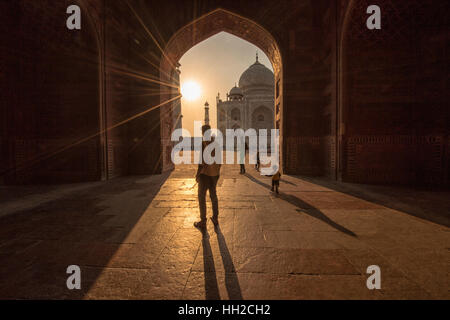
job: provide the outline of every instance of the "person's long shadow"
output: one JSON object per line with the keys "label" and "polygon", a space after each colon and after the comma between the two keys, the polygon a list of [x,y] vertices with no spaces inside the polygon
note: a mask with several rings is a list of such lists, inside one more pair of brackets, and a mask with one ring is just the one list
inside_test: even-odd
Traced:
{"label": "person's long shadow", "polygon": [[220,295],[217,282],[215,267],[214,260],[209,240],[209,234],[205,230],[202,234],[203,261],[204,266],[205,288],[205,296],[206,300],[220,300]]}
{"label": "person's long shadow", "polygon": [[[242,300],[242,296],[240,287],[233,262],[224,237],[218,224],[214,229],[217,237],[220,252],[225,271],[225,284],[227,291],[229,300]],[[202,232],[203,261],[204,265],[205,289],[205,296],[206,300],[219,300],[221,299],[218,286],[215,265],[212,250],[210,245],[208,232],[206,230]]]}
{"label": "person's long shadow", "polygon": [[297,186],[296,184],[286,180],[282,179],[280,179],[281,181],[282,182],[290,185]]}
{"label": "person's long shadow", "polygon": [[233,261],[224,237],[222,233],[219,225],[216,225],[214,229],[217,237],[219,248],[221,255],[225,271],[225,284],[228,294],[229,300],[241,300],[243,299],[239,283]]}
{"label": "person's long shadow", "polygon": [[[278,197],[283,200],[297,207],[299,209],[296,209],[298,212],[305,213],[326,223],[332,227],[344,233],[353,237],[358,237],[355,233],[341,225],[337,223],[331,219],[318,209],[314,207],[295,196],[286,194],[279,194]],[[271,186],[261,181],[250,175],[245,174],[245,176],[254,182],[270,190]]]}

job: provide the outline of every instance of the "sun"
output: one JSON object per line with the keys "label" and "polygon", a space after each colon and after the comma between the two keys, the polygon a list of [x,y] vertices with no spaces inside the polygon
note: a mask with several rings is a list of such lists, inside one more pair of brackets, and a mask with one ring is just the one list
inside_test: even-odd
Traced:
{"label": "sun", "polygon": [[182,96],[189,101],[193,101],[198,99],[200,96],[201,92],[201,88],[199,84],[194,81],[187,81],[182,84],[181,89]]}

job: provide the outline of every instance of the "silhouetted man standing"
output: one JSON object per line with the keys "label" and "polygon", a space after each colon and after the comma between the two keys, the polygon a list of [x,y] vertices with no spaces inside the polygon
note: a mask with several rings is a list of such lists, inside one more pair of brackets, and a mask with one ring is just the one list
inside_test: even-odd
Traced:
{"label": "silhouetted man standing", "polygon": [[[217,183],[219,179],[221,165],[216,163],[210,164],[203,163],[199,164],[196,176],[196,180],[198,183],[198,196],[200,215],[200,221],[194,223],[194,226],[200,229],[205,229],[207,220],[206,217],[206,193],[208,189],[212,204],[213,215],[211,219],[216,226],[218,223],[218,200],[216,191]],[[209,124],[202,127],[202,131],[203,137],[210,128]],[[203,141],[202,144],[202,156],[206,146],[213,141],[207,142]]]}

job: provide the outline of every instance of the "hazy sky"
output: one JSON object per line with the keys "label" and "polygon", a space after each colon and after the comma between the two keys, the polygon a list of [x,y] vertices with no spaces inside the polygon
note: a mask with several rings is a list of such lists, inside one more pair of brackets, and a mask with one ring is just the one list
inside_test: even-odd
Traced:
{"label": "hazy sky", "polygon": [[189,101],[183,97],[181,101],[183,120],[182,126],[193,134],[194,120],[204,121],[204,103],[208,100],[210,107],[210,118],[212,127],[216,127],[216,98],[218,91],[224,101],[226,98],[226,94],[234,85],[238,83],[240,76],[247,68],[255,62],[257,51],[259,58],[259,62],[263,64],[268,68],[273,71],[272,65],[267,57],[259,48],[248,42],[228,33],[222,32],[209,38],[190,49],[180,60],[181,68],[181,73],[180,78],[182,88],[184,83],[191,81],[197,82],[201,89],[201,93],[199,98],[194,101]]}

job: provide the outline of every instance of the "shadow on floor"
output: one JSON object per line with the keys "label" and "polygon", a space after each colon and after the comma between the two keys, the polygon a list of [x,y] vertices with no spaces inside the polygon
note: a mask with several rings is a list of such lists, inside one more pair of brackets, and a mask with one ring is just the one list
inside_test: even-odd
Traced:
{"label": "shadow on floor", "polygon": [[220,300],[220,295],[217,281],[215,265],[210,243],[209,240],[209,234],[206,232],[202,232],[203,237],[202,238],[203,257],[203,261],[204,267],[203,266],[205,281],[204,280],[205,290],[205,300]]}
{"label": "shadow on floor", "polygon": [[282,179],[280,179],[281,182],[289,185],[296,186],[298,186],[296,184],[286,180]]}
{"label": "shadow on floor", "polygon": [[[99,188],[97,184],[86,184],[86,187],[57,199],[43,203],[31,209],[22,210],[0,218],[0,299],[80,299],[84,298],[122,244],[133,229],[169,176],[168,173],[149,178],[135,177],[128,177],[110,181]],[[82,274],[82,290],[68,290],[66,285],[67,275],[66,271],[68,266],[74,264],[80,266]],[[117,212],[114,203],[131,192],[133,196],[133,204],[127,207],[126,215]],[[115,217],[125,221],[109,225],[108,221]],[[104,202],[105,198],[113,203]]]}
{"label": "shadow on floor", "polygon": [[218,242],[223,264],[225,269],[225,283],[228,293],[229,299],[234,300],[243,300],[241,290],[232,258],[223,234],[222,233],[219,225],[215,226],[215,231]]}
{"label": "shadow on floor", "polygon": [[[217,239],[225,273],[225,286],[230,300],[241,300],[243,299],[240,286],[232,259],[225,239],[222,233],[219,225],[214,227],[214,228]],[[217,278],[213,255],[209,240],[209,234],[206,232],[202,232],[203,236],[202,238],[203,256],[204,267],[205,287],[205,296],[206,300],[219,300],[221,299],[218,287]]]}
{"label": "shadow on floor", "polygon": [[[342,232],[353,237],[358,237],[355,233],[341,225],[337,223],[331,219],[322,212],[313,206],[295,196],[281,193],[281,194],[275,196],[297,207],[297,211],[301,213],[305,213],[309,215],[326,223],[337,230]],[[260,185],[269,190],[271,190],[271,186],[263,182],[248,174],[245,174],[246,177],[252,181]]]}
{"label": "shadow on floor", "polygon": [[436,191],[422,190],[411,188],[396,186],[370,185],[339,182],[321,178],[298,176],[289,176],[295,179],[299,179],[355,197],[395,210],[448,227],[450,227],[450,192],[445,190]]}

